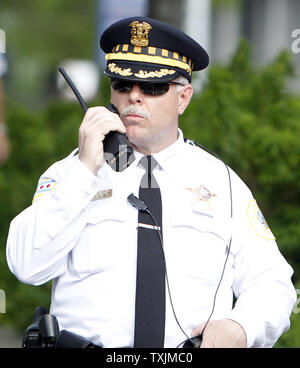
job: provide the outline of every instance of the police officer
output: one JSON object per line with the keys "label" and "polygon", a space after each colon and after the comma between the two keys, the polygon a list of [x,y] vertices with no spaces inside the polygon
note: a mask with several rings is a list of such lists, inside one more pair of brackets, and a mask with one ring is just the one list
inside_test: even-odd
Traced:
{"label": "police officer", "polygon": [[[185,340],[203,332],[201,347],[271,347],[289,326],[289,318],[295,299],[295,291],[291,282],[292,270],[280,253],[272,233],[262,215],[250,191],[234,172],[221,161],[189,141],[184,140],[182,131],[178,127],[178,116],[183,114],[192,97],[193,89],[191,83],[192,71],[204,69],[208,64],[208,56],[204,49],[187,35],[171,26],[150,18],[133,17],[113,23],[102,35],[100,44],[106,54],[107,64],[105,74],[111,79],[111,102],[119,109],[120,117],[102,106],[88,109],[79,129],[79,147],[66,158],[52,165],[40,178],[32,205],[17,216],[11,223],[7,245],[7,258],[10,269],[22,282],[39,285],[53,279],[51,311],[57,318],[61,329],[69,330],[106,347],[136,346],[151,347],[176,347]],[[113,170],[105,160],[103,141],[110,131],[126,133],[134,150],[135,161],[127,168],[119,172]],[[141,192],[141,183],[144,176],[155,183],[160,192],[161,219],[153,222],[140,220],[141,209],[135,207],[127,200],[130,193],[138,200]],[[155,330],[162,329],[160,341],[136,343],[138,329],[146,336],[155,336]],[[152,263],[139,267],[142,239],[146,232],[149,236],[143,261]],[[145,294],[147,312],[138,311],[139,291]],[[163,249],[164,262],[151,256],[157,243]],[[163,297],[148,290],[149,281],[156,290],[164,286]],[[166,271],[159,283],[155,277],[162,271],[158,268],[162,262]],[[154,191],[145,204],[154,211]],[[143,164],[144,157],[154,161],[151,170]],[[140,281],[140,274],[147,267],[148,281]],[[155,307],[152,321],[144,323]],[[237,300],[233,306],[233,294]]]}

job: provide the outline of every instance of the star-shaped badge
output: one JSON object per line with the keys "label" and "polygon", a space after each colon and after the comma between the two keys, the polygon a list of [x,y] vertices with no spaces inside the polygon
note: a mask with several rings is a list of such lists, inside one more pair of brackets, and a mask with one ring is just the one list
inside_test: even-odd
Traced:
{"label": "star-shaped badge", "polygon": [[199,187],[195,188],[185,188],[188,190],[192,192],[195,196],[197,201],[209,201],[211,198],[217,196],[209,190],[203,185],[201,184]]}

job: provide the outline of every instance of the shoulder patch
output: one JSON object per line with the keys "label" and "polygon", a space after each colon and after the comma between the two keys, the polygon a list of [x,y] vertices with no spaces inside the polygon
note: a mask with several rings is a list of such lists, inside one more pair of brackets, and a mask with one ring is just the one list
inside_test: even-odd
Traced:
{"label": "shoulder patch", "polygon": [[39,181],[39,182],[35,193],[33,197],[33,201],[32,202],[36,201],[38,198],[42,197],[47,193],[51,191],[52,191],[55,186],[56,182],[52,179],[48,178],[44,178]]}
{"label": "shoulder patch", "polygon": [[247,217],[249,221],[252,228],[256,234],[258,236],[263,238],[267,240],[275,240],[275,238],[264,217],[255,200],[254,199],[249,202],[249,204],[247,210]]}

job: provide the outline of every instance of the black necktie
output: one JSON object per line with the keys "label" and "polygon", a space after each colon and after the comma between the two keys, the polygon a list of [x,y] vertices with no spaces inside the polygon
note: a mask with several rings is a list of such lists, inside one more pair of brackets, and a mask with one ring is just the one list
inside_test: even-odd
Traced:
{"label": "black necktie", "polygon": [[[165,267],[162,246],[157,227],[151,216],[147,213],[143,211],[139,211],[138,220],[139,224],[138,231],[137,270],[136,295],[135,326],[134,347],[139,348],[155,348],[164,347],[165,315]],[[151,156],[144,156],[140,162],[146,171],[141,181],[139,192],[139,198],[146,204],[153,215],[160,229],[162,237],[162,209],[160,189],[156,180],[152,172],[158,162]]]}

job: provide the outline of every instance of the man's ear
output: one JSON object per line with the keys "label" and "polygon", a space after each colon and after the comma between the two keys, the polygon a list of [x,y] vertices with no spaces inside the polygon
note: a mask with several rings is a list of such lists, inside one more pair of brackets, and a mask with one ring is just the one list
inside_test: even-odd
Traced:
{"label": "man's ear", "polygon": [[186,84],[188,85],[184,85],[182,88],[178,93],[179,103],[178,107],[178,111],[179,115],[182,115],[184,112],[187,106],[188,106],[193,95],[193,88],[191,84]]}

